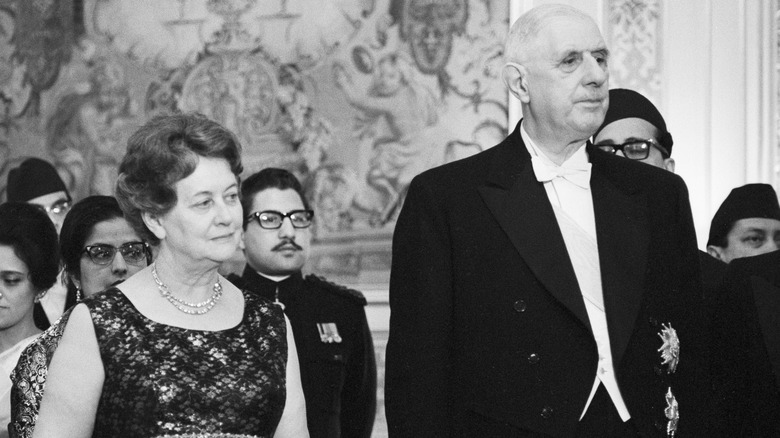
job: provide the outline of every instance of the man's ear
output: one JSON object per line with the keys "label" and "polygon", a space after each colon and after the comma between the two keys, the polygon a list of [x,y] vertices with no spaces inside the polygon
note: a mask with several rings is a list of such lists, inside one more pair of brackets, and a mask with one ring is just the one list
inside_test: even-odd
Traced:
{"label": "man's ear", "polygon": [[505,64],[502,71],[502,78],[509,92],[523,103],[528,103],[530,100],[530,95],[528,89],[527,75],[528,75],[526,66],[510,61]]}
{"label": "man's ear", "polygon": [[674,173],[675,169],[675,162],[673,158],[666,158],[668,159],[664,159],[664,168],[668,171]]}
{"label": "man's ear", "polygon": [[142,212],[141,215],[143,221],[146,226],[158,239],[162,240],[166,236],[166,232],[163,226],[163,221],[159,215],[148,212]]}
{"label": "man's ear", "polygon": [[726,260],[724,260],[724,253],[723,248],[713,245],[709,245],[708,244],[707,249],[708,254],[717,259],[726,262]]}

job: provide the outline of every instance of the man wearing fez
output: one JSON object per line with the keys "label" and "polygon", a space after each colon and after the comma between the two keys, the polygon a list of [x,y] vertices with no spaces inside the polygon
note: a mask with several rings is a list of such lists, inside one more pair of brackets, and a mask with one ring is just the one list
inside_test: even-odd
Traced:
{"label": "man wearing fez", "polygon": [[715,399],[725,428],[732,427],[730,436],[780,437],[780,318],[780,251],[776,251],[780,238],[780,209],[774,188],[766,184],[749,184],[733,190],[715,214],[710,232],[709,249],[730,262],[721,290],[716,296],[716,316],[713,333],[714,372],[720,396]]}
{"label": "man wearing fez", "polygon": [[605,151],[674,172],[675,162],[671,157],[673,142],[672,134],[668,132],[664,119],[653,103],[644,96],[634,90],[617,88],[609,91],[609,106],[602,124],[593,136],[595,146]]}
{"label": "man wearing fez", "polygon": [[[17,167],[10,170],[8,174],[6,193],[8,202],[26,202],[37,206],[47,213],[59,234],[62,223],[70,208],[72,199],[64,183],[54,167],[48,162],[38,158],[28,158]],[[57,281],[53,287],[35,299],[34,316],[36,326],[42,329],[46,329],[59,318],[65,309],[67,291],[62,281]]]}
{"label": "man wearing fez", "polygon": [[360,292],[336,285],[314,275],[303,276],[301,270],[308,258],[311,236],[310,226],[314,215],[295,176],[283,169],[267,168],[251,176],[242,183],[242,203],[245,215],[243,244],[247,265],[241,278],[230,278],[238,286],[258,294],[282,307],[291,324],[300,361],[302,385],[306,402],[308,428],[311,438],[369,438],[372,431],[376,406],[376,368],[373,344],[364,309],[367,302]]}
{"label": "man wearing fez", "polygon": [[[671,157],[673,144],[672,135],[668,132],[665,120],[652,102],[638,92],[628,89],[611,89],[609,93],[609,106],[603,123],[593,136],[595,146],[607,152],[673,172],[675,168],[675,160]],[[726,271],[727,264],[703,251],[699,251],[699,259],[705,291],[715,293]]]}
{"label": "man wearing fez", "polygon": [[595,149],[586,142],[602,123],[608,104],[608,50],[593,19],[570,6],[547,4],[529,10],[512,25],[505,48],[504,81],[512,95],[521,101],[523,119],[503,142],[471,157],[423,172],[412,181],[394,233],[390,293],[390,328],[386,356],[386,411],[390,437],[629,437],[706,436],[709,381],[700,339],[702,296],[695,235],[686,186],[678,176]]}
{"label": "man wearing fez", "polygon": [[711,223],[707,249],[712,256],[729,263],[738,258],[758,255],[774,251],[780,248],[780,208],[775,190],[769,184],[748,184],[732,190],[716,212]]}

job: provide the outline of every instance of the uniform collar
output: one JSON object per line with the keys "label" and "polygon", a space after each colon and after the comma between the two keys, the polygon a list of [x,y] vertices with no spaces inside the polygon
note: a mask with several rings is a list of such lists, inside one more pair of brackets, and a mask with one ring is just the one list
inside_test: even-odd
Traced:
{"label": "uniform collar", "polygon": [[278,287],[280,302],[285,303],[295,299],[296,293],[300,288],[303,281],[302,271],[298,271],[281,281],[275,281],[260,274],[251,267],[247,265],[242,276],[244,288],[261,296],[272,302],[277,298],[276,293]]}

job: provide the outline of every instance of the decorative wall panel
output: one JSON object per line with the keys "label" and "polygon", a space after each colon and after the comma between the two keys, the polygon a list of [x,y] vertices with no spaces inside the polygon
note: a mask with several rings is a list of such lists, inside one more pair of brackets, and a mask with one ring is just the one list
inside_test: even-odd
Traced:
{"label": "decorative wall panel", "polygon": [[428,168],[472,154],[497,143],[507,131],[507,98],[500,76],[502,44],[508,27],[508,0],[230,0],[0,0],[0,54],[5,60],[0,76],[0,159],[0,190],[4,189],[8,169],[30,154],[54,161],[76,199],[94,193],[111,194],[128,135],[153,114],[175,111],[200,111],[234,131],[243,142],[246,174],[270,165],[292,169],[303,181],[316,213],[316,249],[311,268],[354,283],[388,281],[390,235],[411,177]]}
{"label": "decorative wall panel", "polygon": [[611,53],[610,66],[610,88],[630,88],[643,94],[657,105],[661,106],[662,58],[662,0],[609,0],[606,15],[605,37]]}
{"label": "decorative wall panel", "polygon": [[776,187],[780,181],[780,0],[776,0],[773,8],[774,16],[773,20],[775,36],[774,35],[775,66],[773,74],[775,89],[775,104],[774,108],[775,126],[775,150],[772,174],[774,181],[776,191],[780,191],[780,187]]}

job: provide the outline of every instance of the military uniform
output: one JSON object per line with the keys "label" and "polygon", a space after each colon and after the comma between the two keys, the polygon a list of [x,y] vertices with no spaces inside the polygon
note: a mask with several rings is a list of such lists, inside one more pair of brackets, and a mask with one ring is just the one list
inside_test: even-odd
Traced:
{"label": "military uniform", "polygon": [[311,438],[369,438],[372,431],[376,407],[376,367],[373,344],[364,309],[367,302],[360,292],[336,285],[314,275],[304,276],[299,272],[280,282],[275,282],[259,274],[247,266],[241,278],[234,276],[229,277],[238,287],[257,293],[271,301],[281,303],[291,324],[300,362],[302,386],[306,401],[308,425]]}

